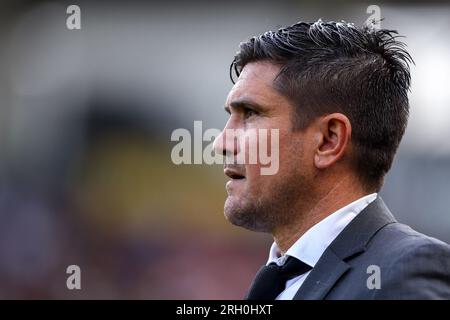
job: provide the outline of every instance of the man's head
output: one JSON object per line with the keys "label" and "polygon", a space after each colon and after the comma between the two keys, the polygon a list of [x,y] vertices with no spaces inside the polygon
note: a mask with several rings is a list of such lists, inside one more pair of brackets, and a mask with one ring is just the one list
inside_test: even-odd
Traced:
{"label": "man's head", "polygon": [[[274,32],[270,31],[241,44],[230,70],[235,72],[238,78],[227,99],[226,108],[231,114],[225,129],[242,129],[242,139],[250,129],[279,129],[279,172],[272,176],[260,175],[260,163],[226,167],[225,171],[233,180],[227,185],[228,197],[225,204],[225,214],[232,223],[254,230],[271,232],[279,226],[288,224],[300,213],[294,211],[302,203],[313,202],[335,184],[348,178],[357,183],[359,188],[367,193],[380,190],[386,172],[390,169],[395,154],[406,127],[409,107],[407,94],[410,82],[409,65],[411,60],[402,43],[397,40],[395,31],[359,28],[351,24],[331,22],[325,23],[320,20],[314,23],[301,22]],[[241,153],[237,144],[225,142],[227,138],[224,133],[216,141],[216,150],[224,155]]]}

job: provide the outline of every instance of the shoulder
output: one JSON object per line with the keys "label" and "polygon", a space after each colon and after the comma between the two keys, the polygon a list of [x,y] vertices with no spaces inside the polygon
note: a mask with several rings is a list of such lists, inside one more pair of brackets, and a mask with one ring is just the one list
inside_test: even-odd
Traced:
{"label": "shoulder", "polygon": [[406,225],[397,222],[386,225],[382,228],[374,235],[372,240],[369,242],[368,249],[372,246],[377,247],[382,246],[384,254],[392,256],[394,258],[398,259],[404,256],[406,257],[410,255],[432,253],[430,254],[440,253],[446,256],[450,255],[450,245],[437,239],[418,232]]}
{"label": "shoulder", "polygon": [[388,298],[400,296],[407,299],[450,299],[450,246],[439,240],[420,233],[405,225],[398,223],[391,223],[378,231],[368,245],[367,249],[367,253],[371,252],[375,254],[379,257],[383,275],[381,280],[384,287],[378,294],[378,298]]}

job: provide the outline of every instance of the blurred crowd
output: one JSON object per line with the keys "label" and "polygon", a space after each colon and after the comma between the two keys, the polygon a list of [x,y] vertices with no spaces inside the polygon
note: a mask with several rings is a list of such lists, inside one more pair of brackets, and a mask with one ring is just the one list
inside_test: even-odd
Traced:
{"label": "blurred crowd", "polygon": [[[237,11],[233,3],[211,4],[195,2],[187,4],[107,1],[79,1],[81,12],[81,30],[66,30],[66,2],[60,1],[20,1],[2,1],[0,13],[0,223],[0,298],[101,299],[242,299],[255,272],[266,260],[271,239],[268,235],[256,234],[231,226],[223,216],[226,178],[220,165],[174,165],[170,159],[172,131],[178,128],[192,129],[193,120],[202,120],[205,128],[222,128],[226,120],[223,104],[231,83],[228,78],[228,68],[239,42],[253,35],[304,19],[347,20],[362,24],[366,19],[366,4],[343,1],[332,5],[309,1],[299,2],[285,1],[242,4]],[[381,8],[385,26],[403,30],[417,66],[413,71],[410,126],[382,195],[398,219],[421,231],[449,242],[450,145],[445,138],[450,132],[450,97],[445,87],[449,74],[446,62],[450,54],[448,39],[450,6],[417,6],[421,1],[405,2],[398,6],[388,1]],[[74,264],[81,268],[81,290],[67,290],[67,267]],[[417,31],[416,17],[420,17],[427,29]]]}

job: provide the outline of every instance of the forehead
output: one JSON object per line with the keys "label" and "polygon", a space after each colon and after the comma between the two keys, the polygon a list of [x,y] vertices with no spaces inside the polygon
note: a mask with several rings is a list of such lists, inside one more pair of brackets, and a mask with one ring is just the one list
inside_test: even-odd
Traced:
{"label": "forehead", "polygon": [[263,61],[256,62],[252,62],[246,65],[245,66],[235,84],[231,90],[227,98],[227,106],[234,100],[245,98],[257,99],[261,103],[269,103],[275,99],[280,99],[280,94],[273,88],[273,82],[280,71],[280,67],[272,63]]}

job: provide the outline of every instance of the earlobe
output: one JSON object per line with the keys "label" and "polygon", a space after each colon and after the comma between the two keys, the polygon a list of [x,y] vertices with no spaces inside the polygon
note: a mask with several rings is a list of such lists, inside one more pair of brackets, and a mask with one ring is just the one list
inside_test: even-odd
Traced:
{"label": "earlobe", "polygon": [[324,157],[321,155],[317,153],[314,156],[314,163],[317,169],[324,169],[328,167],[329,166],[327,162],[324,162]]}

